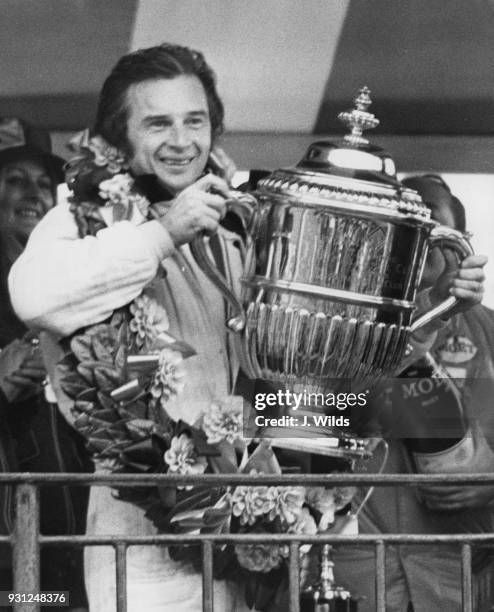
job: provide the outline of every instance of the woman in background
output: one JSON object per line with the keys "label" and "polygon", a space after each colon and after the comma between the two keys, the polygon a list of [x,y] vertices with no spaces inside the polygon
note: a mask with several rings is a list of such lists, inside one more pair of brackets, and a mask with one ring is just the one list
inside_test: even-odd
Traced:
{"label": "woman in background", "polygon": [[[71,472],[91,471],[91,466],[78,436],[61,415],[45,384],[46,372],[36,334],[28,330],[13,312],[7,289],[7,277],[11,266],[23,249],[31,232],[40,220],[55,204],[57,184],[63,181],[63,160],[51,154],[51,142],[48,134],[17,119],[0,119],[0,437],[0,470],[6,471]],[[40,494],[40,531],[46,535],[84,533],[87,498],[86,488],[57,487],[42,487]],[[83,583],[82,552],[66,547],[42,548],[41,563],[41,591],[69,591],[71,610],[84,610],[87,606]],[[0,531],[8,534],[12,529],[12,491],[10,487],[0,489]],[[0,590],[10,590],[12,586],[12,565],[10,552],[6,551],[0,558]]]}

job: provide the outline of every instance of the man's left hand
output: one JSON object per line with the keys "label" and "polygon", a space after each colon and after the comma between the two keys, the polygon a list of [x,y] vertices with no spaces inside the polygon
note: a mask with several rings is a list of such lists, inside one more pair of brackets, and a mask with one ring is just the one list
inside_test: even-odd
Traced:
{"label": "man's left hand", "polygon": [[466,509],[482,508],[494,501],[494,485],[478,485],[470,486],[458,485],[448,486],[433,484],[419,487],[419,491],[425,505],[432,510],[443,511],[460,511]]}
{"label": "man's left hand", "polygon": [[466,257],[458,267],[456,256],[450,249],[444,249],[443,253],[446,261],[446,265],[444,270],[434,287],[431,289],[430,296],[431,302],[434,304],[441,302],[451,295],[457,298],[459,302],[445,315],[450,317],[460,312],[467,310],[481,302],[483,297],[485,276],[483,269],[487,262],[487,257],[483,255],[471,255]]}

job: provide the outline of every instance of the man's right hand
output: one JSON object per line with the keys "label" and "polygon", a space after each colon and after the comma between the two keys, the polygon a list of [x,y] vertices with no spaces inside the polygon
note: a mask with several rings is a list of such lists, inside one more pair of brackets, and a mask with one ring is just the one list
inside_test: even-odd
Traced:
{"label": "man's right hand", "polygon": [[199,232],[204,231],[211,235],[217,231],[218,226],[226,211],[226,201],[229,196],[229,187],[225,180],[209,173],[185,189],[174,199],[166,212],[161,218],[161,222],[169,233],[176,247],[191,241]]}

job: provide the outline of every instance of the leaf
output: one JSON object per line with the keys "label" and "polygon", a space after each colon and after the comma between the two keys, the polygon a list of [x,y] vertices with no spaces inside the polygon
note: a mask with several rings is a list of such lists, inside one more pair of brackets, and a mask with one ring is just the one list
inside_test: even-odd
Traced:
{"label": "leaf", "polygon": [[82,428],[87,429],[90,423],[90,420],[88,415],[83,413],[84,414],[80,414],[75,418],[74,422],[74,426],[78,429]]}
{"label": "leaf", "polygon": [[134,419],[132,418],[146,419],[148,415],[148,411],[146,403],[144,401],[136,400],[118,408],[118,411],[121,417],[121,418],[125,419],[129,418]]}
{"label": "leaf", "polygon": [[112,447],[108,440],[104,440],[91,438],[88,441],[87,447],[90,452],[98,454],[106,451],[110,452]]}
{"label": "leaf", "polygon": [[89,385],[94,386],[95,382],[93,374],[94,374],[94,370],[93,369],[88,367],[82,363],[79,363],[76,369],[79,374]]}
{"label": "leaf", "polygon": [[230,473],[232,474],[237,473],[237,466],[229,461],[227,457],[221,456],[211,456],[207,458],[211,467],[215,473]]}
{"label": "leaf", "polygon": [[71,349],[73,353],[79,361],[89,361],[94,359],[94,357],[91,348],[91,339],[85,335],[80,335],[72,338],[70,345]]}
{"label": "leaf", "polygon": [[115,355],[114,361],[115,367],[122,371],[124,370],[126,366],[127,356],[127,350],[126,346],[123,344],[119,346]]}
{"label": "leaf", "polygon": [[90,414],[95,410],[95,406],[93,402],[80,400],[76,400],[72,408],[73,412],[78,413],[83,413]]}
{"label": "leaf", "polygon": [[79,394],[87,390],[87,384],[78,374],[74,373],[65,377],[60,381],[60,385],[65,394],[69,396],[70,398],[75,399],[77,398]]}
{"label": "leaf", "polygon": [[121,385],[124,382],[121,378],[118,373],[114,368],[102,365],[101,365],[94,369],[94,377],[97,387],[101,390],[110,392]]}
{"label": "leaf", "polygon": [[148,419],[133,419],[125,423],[128,431],[139,439],[149,438],[151,434],[154,429],[154,422]]}
{"label": "leaf", "polygon": [[110,395],[104,392],[98,390],[97,394],[97,398],[101,406],[106,409],[110,409],[115,410],[117,409],[117,405],[111,397]]}
{"label": "leaf", "polygon": [[86,389],[79,394],[77,398],[77,401],[85,401],[96,402],[98,398],[97,397],[96,389],[93,387]]}
{"label": "leaf", "polygon": [[281,469],[277,459],[272,449],[267,441],[261,441],[254,451],[244,467],[243,472],[248,474],[252,470],[268,474],[281,474]]}
{"label": "leaf", "polygon": [[126,461],[146,465],[148,469],[153,467],[158,468],[162,463],[162,455],[156,451],[150,439],[138,441],[127,447],[123,452]]}
{"label": "leaf", "polygon": [[96,411],[97,416],[101,421],[109,423],[115,423],[120,421],[120,417],[117,411],[113,409],[101,408]]}
{"label": "leaf", "polygon": [[178,524],[181,530],[189,531],[193,529],[195,530],[200,529],[204,526],[204,520],[203,520],[205,509],[201,509],[199,510],[188,510],[178,513],[174,515],[170,522],[172,524]]}
{"label": "leaf", "polygon": [[113,363],[113,359],[112,355],[116,346],[116,342],[111,342],[108,336],[102,340],[97,336],[92,339],[92,349],[95,356],[97,360],[105,362]]}
{"label": "leaf", "polygon": [[176,435],[180,435],[184,430],[192,438],[197,454],[205,456],[218,456],[222,453],[217,444],[208,444],[206,435],[202,429],[201,429],[184,424],[184,429],[180,428]]}
{"label": "leaf", "polygon": [[57,370],[61,372],[65,372],[71,370],[73,370],[76,365],[78,360],[70,349],[63,357],[64,358],[60,359],[56,365]]}
{"label": "leaf", "polygon": [[169,521],[177,513],[187,510],[191,510],[213,504],[212,500],[212,496],[216,494],[214,489],[207,487],[195,487],[189,491],[177,491],[177,502],[169,516]]}
{"label": "leaf", "polygon": [[225,508],[212,508],[204,510],[204,525],[210,528],[216,528],[221,526],[230,519],[231,511],[229,507]]}
{"label": "leaf", "polygon": [[165,332],[161,332],[152,344],[151,349],[154,350],[161,350],[167,348],[181,353],[184,359],[196,355],[197,353],[193,347],[187,343],[175,337],[167,331]]}
{"label": "leaf", "polygon": [[167,510],[174,507],[176,504],[177,491],[175,487],[158,486],[157,489],[160,499],[163,505]]}

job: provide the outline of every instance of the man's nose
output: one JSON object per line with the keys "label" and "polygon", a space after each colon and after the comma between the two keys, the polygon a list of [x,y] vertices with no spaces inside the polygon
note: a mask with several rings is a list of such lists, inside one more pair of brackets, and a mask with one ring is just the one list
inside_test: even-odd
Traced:
{"label": "man's nose", "polygon": [[189,131],[185,125],[179,125],[181,124],[173,126],[170,135],[170,139],[169,141],[172,146],[183,148],[187,146],[191,143],[191,140]]}

